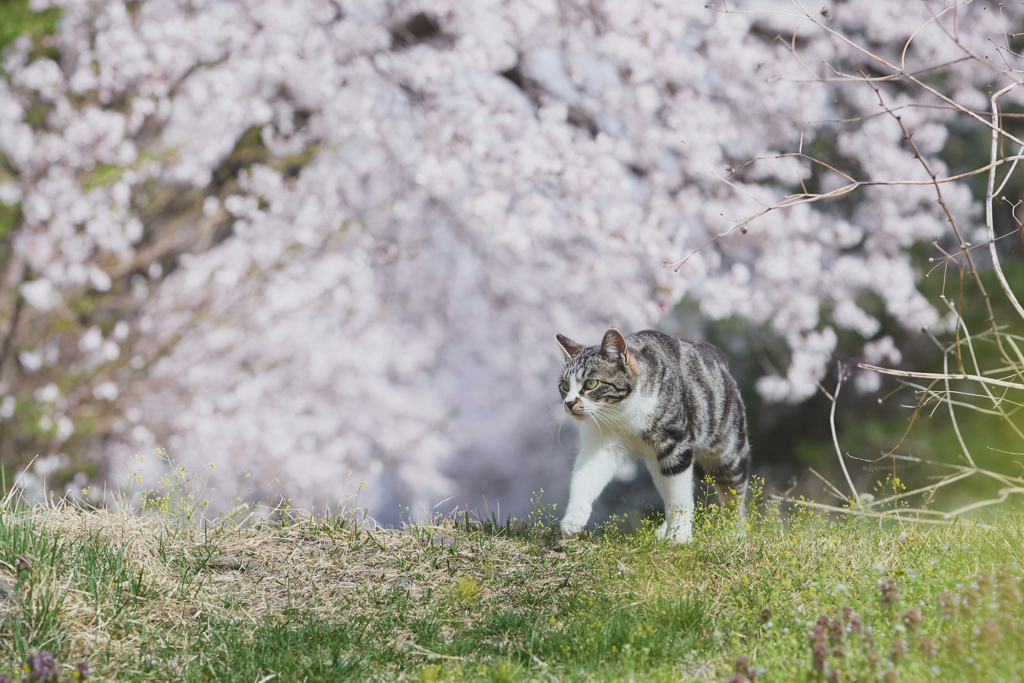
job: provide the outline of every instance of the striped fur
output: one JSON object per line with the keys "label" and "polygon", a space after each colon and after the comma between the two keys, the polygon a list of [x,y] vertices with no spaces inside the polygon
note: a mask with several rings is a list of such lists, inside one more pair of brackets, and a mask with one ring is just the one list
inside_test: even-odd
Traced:
{"label": "striped fur", "polygon": [[567,358],[559,383],[565,411],[580,422],[581,445],[572,476],[569,504],[561,528],[566,537],[580,532],[589,519],[594,501],[626,458],[638,456],[644,460],[666,505],[666,520],[658,534],[678,542],[690,541],[693,504],[693,462],[714,479],[720,502],[743,515],[750,467],[750,450],[744,403],[721,350],[702,341],[675,338],[649,329],[624,338],[616,329],[609,329],[600,346],[585,347],[561,335],[555,335]]}

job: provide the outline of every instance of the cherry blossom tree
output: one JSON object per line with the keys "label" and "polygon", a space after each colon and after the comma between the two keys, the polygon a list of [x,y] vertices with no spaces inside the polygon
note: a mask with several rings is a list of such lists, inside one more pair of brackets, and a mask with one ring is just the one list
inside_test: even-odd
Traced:
{"label": "cherry blossom tree", "polygon": [[59,7],[59,29],[45,40],[18,39],[4,54],[0,84],[0,202],[17,212],[3,281],[0,415],[42,453],[84,455],[106,466],[163,445],[185,465],[215,463],[227,482],[245,473],[303,504],[330,502],[367,480],[370,505],[433,503],[472,478],[478,491],[514,490],[509,483],[568,468],[568,454],[558,455],[549,414],[558,359],[554,331],[594,341],[609,324],[630,331],[654,325],[687,297],[711,320],[736,316],[783,338],[789,355],[756,383],[766,400],[800,402],[815,393],[843,329],[863,337],[868,361],[900,360],[877,315],[858,303],[867,292],[879,297],[884,314],[912,329],[937,324],[942,316],[916,289],[921,267],[906,252],[915,243],[950,239],[951,217],[973,238],[985,226],[967,183],[943,183],[941,206],[917,153],[939,180],[950,175],[940,153],[955,127],[984,125],[964,112],[987,110],[986,90],[1020,77],[1019,61],[1006,42],[1021,21],[1020,9],[921,1],[893,9],[870,0],[848,0],[811,13],[798,4],[768,0],[721,4],[611,0],[403,1],[33,0],[33,8]]}

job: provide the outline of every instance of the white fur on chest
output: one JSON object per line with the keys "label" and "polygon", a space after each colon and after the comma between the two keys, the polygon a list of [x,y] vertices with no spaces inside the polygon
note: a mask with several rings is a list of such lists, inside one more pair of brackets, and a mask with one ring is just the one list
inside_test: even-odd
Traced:
{"label": "white fur on chest", "polygon": [[588,452],[599,450],[613,450],[624,456],[656,457],[654,449],[642,439],[642,435],[649,425],[651,417],[657,406],[657,396],[653,394],[643,394],[639,387],[631,395],[619,403],[610,407],[598,417],[591,416],[584,420],[580,427],[581,451]]}

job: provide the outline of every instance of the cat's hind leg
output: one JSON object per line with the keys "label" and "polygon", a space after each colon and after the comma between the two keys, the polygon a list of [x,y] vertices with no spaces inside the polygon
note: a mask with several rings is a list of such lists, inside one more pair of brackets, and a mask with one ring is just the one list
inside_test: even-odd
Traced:
{"label": "cat's hind leg", "polygon": [[688,543],[692,538],[692,523],[694,506],[693,489],[693,465],[678,474],[664,475],[659,466],[648,461],[648,466],[655,484],[662,497],[665,507],[665,521],[655,533],[656,537],[679,543]]}
{"label": "cat's hind leg", "polygon": [[712,473],[719,502],[723,509],[727,511],[734,511],[739,519],[744,519],[746,511],[746,495],[749,481],[750,467],[749,447],[744,454],[740,454],[729,464],[721,466],[718,470]]}

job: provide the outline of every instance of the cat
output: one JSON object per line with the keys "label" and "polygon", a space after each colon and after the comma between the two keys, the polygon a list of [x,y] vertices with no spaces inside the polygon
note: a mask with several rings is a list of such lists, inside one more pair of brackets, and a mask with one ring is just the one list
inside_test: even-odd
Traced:
{"label": "cat", "polygon": [[720,503],[728,509],[734,505],[741,521],[745,512],[745,496],[749,478],[750,456],[746,413],[737,383],[730,373],[724,354],[715,345],[696,340],[675,338],[651,329],[624,336],[614,328],[607,330],[600,346],[585,346],[557,333],[556,339],[567,358],[558,384],[565,412],[580,422],[580,448],[572,473],[569,502],[560,526],[564,537],[577,535],[589,521],[593,503],[625,460],[633,455],[643,458],[665,503],[665,521],[656,532],[658,537],[684,544],[692,539],[693,493],[693,462],[714,479]]}

